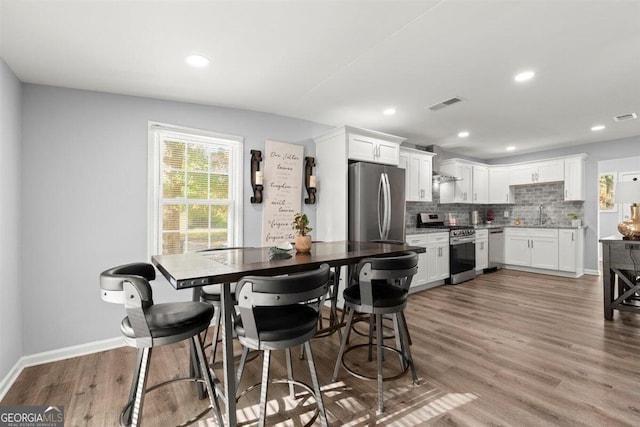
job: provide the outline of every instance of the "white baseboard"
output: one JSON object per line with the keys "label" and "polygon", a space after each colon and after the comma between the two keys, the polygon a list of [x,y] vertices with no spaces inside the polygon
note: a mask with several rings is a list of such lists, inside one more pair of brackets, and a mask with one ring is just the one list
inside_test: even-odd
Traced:
{"label": "white baseboard", "polygon": [[123,339],[120,335],[119,337],[63,348],[34,354],[21,357],[12,368],[5,377],[0,380],[0,401],[4,398],[6,394],[13,384],[17,379],[24,368],[71,358],[108,350],[121,347],[125,345]]}
{"label": "white baseboard", "polygon": [[600,271],[599,270],[585,269],[584,272],[587,275],[591,275],[598,276],[600,275]]}

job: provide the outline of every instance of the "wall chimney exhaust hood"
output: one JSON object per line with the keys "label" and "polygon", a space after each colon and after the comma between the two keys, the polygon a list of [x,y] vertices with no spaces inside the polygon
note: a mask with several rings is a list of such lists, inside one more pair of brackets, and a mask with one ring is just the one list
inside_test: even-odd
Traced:
{"label": "wall chimney exhaust hood", "polygon": [[440,146],[433,145],[425,147],[425,151],[430,152],[437,154],[432,158],[433,164],[433,181],[439,183],[452,182],[457,181],[461,181],[463,178],[456,177],[446,174],[440,173],[440,160],[442,159],[442,155],[443,151]]}

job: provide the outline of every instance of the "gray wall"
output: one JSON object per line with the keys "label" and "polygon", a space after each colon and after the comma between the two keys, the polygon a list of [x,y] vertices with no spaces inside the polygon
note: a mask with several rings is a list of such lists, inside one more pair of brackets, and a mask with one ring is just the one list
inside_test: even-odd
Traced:
{"label": "gray wall", "polygon": [[20,277],[20,240],[19,236],[20,218],[20,156],[21,84],[3,60],[0,57],[0,277],[2,281],[0,285],[0,380],[4,377],[23,354],[22,331],[22,291]]}
{"label": "gray wall", "polygon": [[[603,173],[609,173],[613,172],[616,176],[616,181],[618,178],[617,173],[622,172],[640,172],[640,157],[627,157],[610,160],[605,160],[598,162],[598,174]],[[604,237],[619,234],[617,230],[617,226],[622,220],[620,209],[622,207],[618,206],[618,210],[614,212],[599,212],[599,233],[600,237]],[[631,212],[625,212],[625,214],[629,214]]]}
{"label": "gray wall", "polygon": [[[26,84],[23,88],[22,176],[23,180],[22,216],[22,283],[25,297],[24,324],[24,354],[30,354],[119,336],[119,323],[123,315],[123,307],[101,301],[98,290],[98,273],[108,267],[135,261],[147,261],[147,121],[154,121],[241,136],[245,137],[244,230],[244,245],[260,245],[262,205],[249,204],[250,188],[248,177],[250,149],[264,149],[265,138],[305,145],[305,155],[315,155],[315,147],[311,138],[328,130],[329,126],[270,114],[34,85]],[[175,291],[165,282],[154,285],[154,297],[159,301],[190,298],[190,291]],[[311,220],[315,225],[315,208],[303,204]]]}
{"label": "gray wall", "polygon": [[586,199],[584,203],[584,224],[588,225],[585,241],[585,269],[592,270],[598,270],[598,249],[599,245],[597,233],[598,227],[598,162],[608,160],[640,156],[640,136],[633,137],[571,147],[499,159],[494,164],[510,163],[524,161],[535,160],[581,153],[590,154],[585,163],[586,169],[585,173],[586,185]]}

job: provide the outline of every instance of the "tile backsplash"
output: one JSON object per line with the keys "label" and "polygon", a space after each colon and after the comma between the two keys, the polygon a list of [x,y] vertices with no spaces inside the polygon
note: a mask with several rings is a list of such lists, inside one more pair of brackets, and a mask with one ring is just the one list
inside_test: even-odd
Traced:
{"label": "tile backsplash", "polygon": [[[478,210],[481,225],[486,223],[486,216],[489,209],[493,211],[494,216],[493,225],[513,225],[517,217],[523,226],[539,224],[540,212],[540,206],[542,206],[542,218],[545,225],[566,226],[570,224],[568,214],[575,214],[582,218],[584,217],[584,201],[564,201],[564,182],[555,182],[554,183],[534,184],[514,187],[514,204],[496,204],[492,205],[460,203],[452,204],[439,204],[439,186],[433,186],[433,202],[406,202],[406,229],[415,228],[417,224],[417,213],[424,212],[435,212],[455,215],[458,225],[466,225],[471,224],[471,211]],[[506,210],[508,217],[503,216]]]}

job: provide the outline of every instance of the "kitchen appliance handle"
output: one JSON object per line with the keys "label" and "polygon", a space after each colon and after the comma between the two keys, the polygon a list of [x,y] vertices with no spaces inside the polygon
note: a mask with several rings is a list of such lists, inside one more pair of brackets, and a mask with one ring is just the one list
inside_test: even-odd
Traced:
{"label": "kitchen appliance handle", "polygon": [[391,224],[391,207],[390,182],[387,174],[383,173],[385,184],[385,205],[384,228],[384,235],[383,240],[388,240]]}
{"label": "kitchen appliance handle", "polygon": [[383,236],[383,226],[384,228],[383,220],[381,217],[381,199],[383,196],[383,186],[384,188],[383,178],[384,174],[382,172],[379,179],[378,194],[377,209],[378,225],[379,237],[381,240],[385,240]]}
{"label": "kitchen appliance handle", "polygon": [[468,243],[475,243],[475,237],[455,237],[457,238],[452,238],[450,241],[450,245],[454,246],[455,245],[465,244]]}

